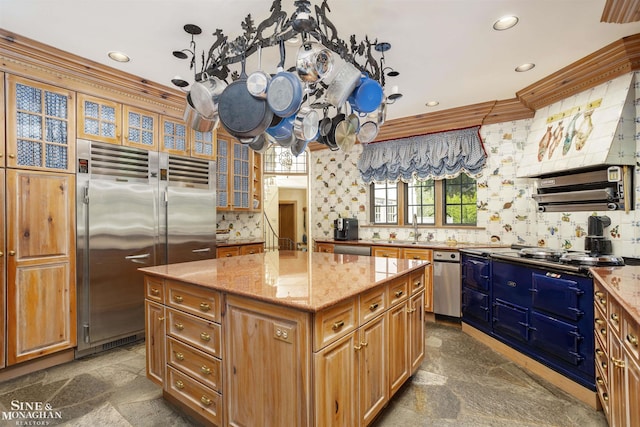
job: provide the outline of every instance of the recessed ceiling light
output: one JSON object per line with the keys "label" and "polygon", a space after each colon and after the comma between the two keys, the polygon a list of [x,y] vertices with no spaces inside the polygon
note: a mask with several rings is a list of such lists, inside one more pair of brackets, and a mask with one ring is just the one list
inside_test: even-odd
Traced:
{"label": "recessed ceiling light", "polygon": [[510,15],[512,16],[504,16],[497,20],[493,25],[493,29],[499,31],[501,31],[509,29],[513,27],[518,23],[519,19],[517,16]]}
{"label": "recessed ceiling light", "polygon": [[125,53],[117,51],[110,51],[109,53],[108,51],[108,56],[113,60],[119,62],[125,63],[130,61],[130,58]]}
{"label": "recessed ceiling light", "polygon": [[531,63],[525,63],[515,68],[515,71],[518,72],[523,72],[528,71],[534,68],[535,66],[535,64]]}
{"label": "recessed ceiling light", "polygon": [[433,107],[439,105],[439,102],[437,101],[430,101],[425,104],[428,107]]}

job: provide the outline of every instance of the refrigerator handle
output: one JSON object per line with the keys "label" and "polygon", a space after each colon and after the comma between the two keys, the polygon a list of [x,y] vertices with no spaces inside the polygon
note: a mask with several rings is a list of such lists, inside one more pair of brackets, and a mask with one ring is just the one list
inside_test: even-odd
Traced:
{"label": "refrigerator handle", "polygon": [[211,250],[211,248],[204,248],[200,249],[196,249],[192,250],[193,253],[197,253],[210,252]]}
{"label": "refrigerator handle", "polygon": [[142,261],[142,260],[150,257],[150,253],[146,253],[148,254],[134,255],[126,256],[125,259],[130,260],[135,263],[139,263],[143,264],[146,262]]}
{"label": "refrigerator handle", "polygon": [[163,191],[164,204],[167,205],[168,203],[168,191],[166,190]]}

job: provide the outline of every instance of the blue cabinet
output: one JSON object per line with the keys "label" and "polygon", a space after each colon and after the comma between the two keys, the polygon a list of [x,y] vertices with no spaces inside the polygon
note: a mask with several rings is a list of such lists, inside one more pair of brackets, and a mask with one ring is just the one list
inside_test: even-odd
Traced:
{"label": "blue cabinet", "polygon": [[489,258],[477,257],[462,252],[461,257],[462,302],[461,306],[462,316],[462,321],[471,325],[485,332],[490,333],[491,329],[491,310],[490,306],[491,302],[490,289],[491,265]]}

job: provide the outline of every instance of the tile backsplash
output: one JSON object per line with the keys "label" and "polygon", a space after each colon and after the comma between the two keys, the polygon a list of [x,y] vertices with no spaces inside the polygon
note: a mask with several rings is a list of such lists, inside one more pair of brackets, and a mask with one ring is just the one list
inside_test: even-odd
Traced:
{"label": "tile backsplash", "polygon": [[[605,229],[606,238],[611,238],[614,255],[640,257],[640,172],[638,166],[634,171],[635,209],[626,213],[622,211],[575,212],[540,213],[532,196],[534,179],[516,177],[517,164],[527,146],[532,119],[481,126],[480,132],[488,156],[485,171],[478,179],[478,228],[420,228],[420,241],[444,242],[448,240],[455,240],[459,242],[541,245],[556,249],[583,250],[588,216],[593,214],[606,215],[611,218],[611,225]],[[311,188],[310,233],[313,238],[326,238],[332,236],[333,221],[340,216],[358,218],[360,225],[359,238],[388,240],[393,234],[397,240],[408,240],[413,238],[412,227],[369,227],[369,187],[362,182],[356,164],[363,147],[357,143],[349,152],[322,150],[312,152],[310,158]],[[634,90],[636,110],[635,156],[640,162],[640,86],[634,82]]]}

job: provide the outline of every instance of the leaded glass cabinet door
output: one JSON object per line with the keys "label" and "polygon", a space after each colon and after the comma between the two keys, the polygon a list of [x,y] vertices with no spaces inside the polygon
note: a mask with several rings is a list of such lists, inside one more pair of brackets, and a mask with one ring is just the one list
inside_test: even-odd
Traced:
{"label": "leaded glass cabinet door", "polygon": [[122,124],[122,108],[121,104],[115,102],[93,97],[83,94],[78,94],[77,111],[78,109],[78,121],[77,132],[78,138],[115,144],[122,144],[121,134]]}
{"label": "leaded glass cabinet door", "polygon": [[10,75],[7,75],[8,90],[6,142],[7,167],[73,172],[75,165],[75,96],[73,92],[53,86]]}
{"label": "leaded glass cabinet door", "polygon": [[229,206],[229,182],[230,150],[231,142],[226,138],[217,138],[216,143],[217,148],[216,153],[216,166],[217,164],[216,181],[217,185],[216,188],[217,192],[216,196],[217,200],[217,208],[220,210],[228,210]]}
{"label": "leaded glass cabinet door", "polygon": [[191,134],[188,132],[186,124],[182,120],[163,116],[161,116],[160,137],[160,151],[183,156],[189,156],[190,148],[190,143],[189,138]]}
{"label": "leaded glass cabinet door", "polygon": [[217,136],[216,131],[202,132],[191,130],[191,156],[211,160],[216,160],[216,151],[215,149]]}
{"label": "leaded glass cabinet door", "polygon": [[159,118],[157,114],[146,111],[125,105],[123,118],[124,124],[124,145],[135,147],[152,151],[157,151],[158,147],[158,128]]}
{"label": "leaded glass cabinet door", "polygon": [[233,181],[233,198],[232,209],[249,209],[250,189],[250,164],[249,149],[248,145],[235,142],[233,144],[233,173],[232,177]]}

